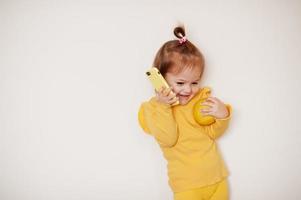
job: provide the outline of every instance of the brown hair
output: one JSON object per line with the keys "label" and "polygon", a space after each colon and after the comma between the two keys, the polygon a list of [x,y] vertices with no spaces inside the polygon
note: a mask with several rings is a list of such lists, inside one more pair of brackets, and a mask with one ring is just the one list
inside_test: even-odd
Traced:
{"label": "brown hair", "polygon": [[[200,67],[201,71],[200,77],[203,73],[205,61],[202,54],[197,47],[193,45],[190,41],[187,40],[181,44],[179,40],[170,40],[163,44],[163,45],[158,51],[155,57],[153,64],[154,67],[158,68],[158,69],[164,77],[167,72],[173,72],[178,73],[187,67],[192,68],[196,67]],[[183,40],[183,37],[185,40],[185,31],[184,27],[179,26],[174,29],[174,35],[178,38]]]}

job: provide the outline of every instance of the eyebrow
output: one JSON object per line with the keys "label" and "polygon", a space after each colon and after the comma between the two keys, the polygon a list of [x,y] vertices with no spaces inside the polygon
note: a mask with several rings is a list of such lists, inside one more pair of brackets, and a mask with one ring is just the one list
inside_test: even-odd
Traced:
{"label": "eyebrow", "polygon": [[[188,80],[183,79],[179,79],[176,81],[182,81],[186,82]],[[196,82],[200,80],[200,78],[195,80],[192,82]]]}

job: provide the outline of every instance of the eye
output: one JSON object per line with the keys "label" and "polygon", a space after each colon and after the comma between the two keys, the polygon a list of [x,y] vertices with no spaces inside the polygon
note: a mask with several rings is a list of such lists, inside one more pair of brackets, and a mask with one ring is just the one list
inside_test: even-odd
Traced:
{"label": "eye", "polygon": [[195,85],[198,85],[198,82],[194,82],[191,84]]}
{"label": "eye", "polygon": [[183,85],[185,83],[183,82],[177,82],[177,85]]}

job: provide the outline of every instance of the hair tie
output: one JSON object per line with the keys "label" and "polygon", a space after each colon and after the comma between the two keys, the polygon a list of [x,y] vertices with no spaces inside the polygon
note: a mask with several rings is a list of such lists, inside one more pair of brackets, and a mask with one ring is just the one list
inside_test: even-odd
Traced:
{"label": "hair tie", "polygon": [[179,43],[182,44],[186,42],[187,40],[187,38],[185,36],[179,39]]}

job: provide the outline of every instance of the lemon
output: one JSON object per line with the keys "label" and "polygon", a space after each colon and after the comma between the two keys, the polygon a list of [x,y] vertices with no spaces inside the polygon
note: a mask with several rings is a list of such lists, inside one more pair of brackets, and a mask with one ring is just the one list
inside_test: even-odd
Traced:
{"label": "lemon", "polygon": [[193,108],[193,114],[194,118],[200,125],[205,126],[213,124],[215,122],[215,118],[212,116],[208,115],[206,116],[202,115],[201,110],[202,109],[207,108],[209,107],[201,104],[205,101],[206,101],[206,98],[202,98],[198,100],[195,104]]}

